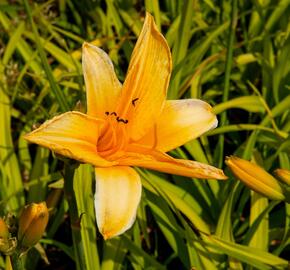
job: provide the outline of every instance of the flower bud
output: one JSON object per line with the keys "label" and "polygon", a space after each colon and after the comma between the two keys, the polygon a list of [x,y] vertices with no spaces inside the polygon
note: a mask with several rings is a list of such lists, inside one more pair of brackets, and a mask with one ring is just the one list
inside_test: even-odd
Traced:
{"label": "flower bud", "polygon": [[4,252],[5,253],[9,248],[9,240],[8,242],[9,236],[9,232],[8,227],[5,222],[1,217],[0,219],[0,252]]}
{"label": "flower bud", "polygon": [[237,157],[231,156],[232,157],[227,157],[225,162],[235,176],[246,185],[251,189],[271,199],[276,200],[285,200],[285,196],[284,196],[282,187],[274,177],[268,173],[263,169],[257,165],[253,163],[246,160],[241,159]]}
{"label": "flower bud", "polygon": [[290,185],[290,171],[285,169],[276,169],[274,172],[276,175],[277,176],[284,182],[288,185]]}
{"label": "flower bud", "polygon": [[8,238],[9,236],[9,232],[8,227],[5,222],[1,217],[0,219],[0,238]]}
{"label": "flower bud", "polygon": [[45,202],[37,203],[39,204],[33,203],[26,206],[25,207],[22,212],[19,219],[18,238],[19,244],[23,247],[31,247],[37,243],[41,238],[44,232],[48,222],[49,213]]}

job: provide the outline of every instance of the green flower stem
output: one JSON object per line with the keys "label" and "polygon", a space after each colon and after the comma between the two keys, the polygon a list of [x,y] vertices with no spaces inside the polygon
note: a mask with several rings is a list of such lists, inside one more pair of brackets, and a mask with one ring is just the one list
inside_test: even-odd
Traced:
{"label": "green flower stem", "polygon": [[81,236],[80,217],[79,219],[77,204],[74,189],[73,181],[74,177],[75,167],[70,164],[65,164],[64,179],[64,194],[69,206],[69,211],[72,234],[74,252],[76,265],[78,270],[81,270],[86,269],[85,258],[84,252],[83,249]]}
{"label": "green flower stem", "polygon": [[15,251],[10,257],[11,263],[12,265],[12,269],[15,270],[25,270],[25,268],[22,261],[21,257],[18,255],[20,255],[19,252]]}

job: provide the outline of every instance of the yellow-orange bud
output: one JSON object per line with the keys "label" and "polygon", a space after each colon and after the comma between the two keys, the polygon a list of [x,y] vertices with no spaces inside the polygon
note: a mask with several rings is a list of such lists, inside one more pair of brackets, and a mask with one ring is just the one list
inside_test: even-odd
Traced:
{"label": "yellow-orange bud", "polygon": [[44,232],[48,222],[49,215],[47,207],[45,202],[37,203],[39,204],[33,203],[26,206],[25,207],[22,212],[19,219],[18,238],[19,244],[23,247],[30,247],[36,244],[41,238]]}
{"label": "yellow-orange bud", "polygon": [[232,157],[227,157],[225,162],[235,176],[246,185],[253,190],[271,199],[276,200],[285,200],[285,197],[283,193],[283,189],[275,178],[263,169],[257,165],[253,163],[243,159],[237,157],[231,156]]}
{"label": "yellow-orange bud", "polygon": [[0,219],[0,238],[8,238],[9,236],[9,232],[8,227],[5,222],[1,217]]}
{"label": "yellow-orange bud", "polygon": [[6,252],[9,248],[9,242],[8,240],[9,236],[9,232],[8,227],[5,222],[1,217],[0,220],[0,252]]}
{"label": "yellow-orange bud", "polygon": [[276,169],[275,172],[276,175],[284,182],[288,185],[290,185],[290,171],[285,169]]}

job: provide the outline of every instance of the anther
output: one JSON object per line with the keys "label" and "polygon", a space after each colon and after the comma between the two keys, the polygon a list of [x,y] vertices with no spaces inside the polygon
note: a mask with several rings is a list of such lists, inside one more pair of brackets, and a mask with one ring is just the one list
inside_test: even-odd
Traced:
{"label": "anther", "polygon": [[129,123],[128,122],[128,120],[127,119],[123,119],[118,116],[117,119],[116,117],[117,122],[123,122],[125,124]]}
{"label": "anther", "polygon": [[136,98],[132,100],[132,105],[135,106],[137,104],[135,104],[138,99],[139,101],[139,98]]}

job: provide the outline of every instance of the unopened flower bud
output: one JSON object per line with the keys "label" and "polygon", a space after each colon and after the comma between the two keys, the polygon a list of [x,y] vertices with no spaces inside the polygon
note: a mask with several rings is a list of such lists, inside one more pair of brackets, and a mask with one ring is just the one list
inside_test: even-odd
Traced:
{"label": "unopened flower bud", "polygon": [[0,238],[8,238],[9,236],[9,232],[8,227],[5,222],[1,217],[0,219]]}
{"label": "unopened flower bud", "polygon": [[280,179],[288,185],[290,185],[290,171],[285,169],[277,169],[274,171],[275,173],[279,178]]}
{"label": "unopened flower bud", "polygon": [[235,176],[246,185],[251,189],[271,199],[276,200],[285,200],[285,197],[283,193],[283,188],[275,178],[263,169],[257,165],[253,163],[243,159],[237,157],[231,156],[232,157],[227,157],[225,162]]}
{"label": "unopened flower bud", "polygon": [[25,207],[22,212],[19,219],[18,240],[22,247],[31,247],[37,243],[41,238],[44,232],[48,222],[49,215],[47,207],[45,202],[37,203],[39,204],[33,203],[26,206]]}
{"label": "unopened flower bud", "polygon": [[9,236],[9,232],[8,227],[5,222],[1,217],[0,219],[0,252],[4,252],[5,253],[9,248],[9,240],[8,242]]}

